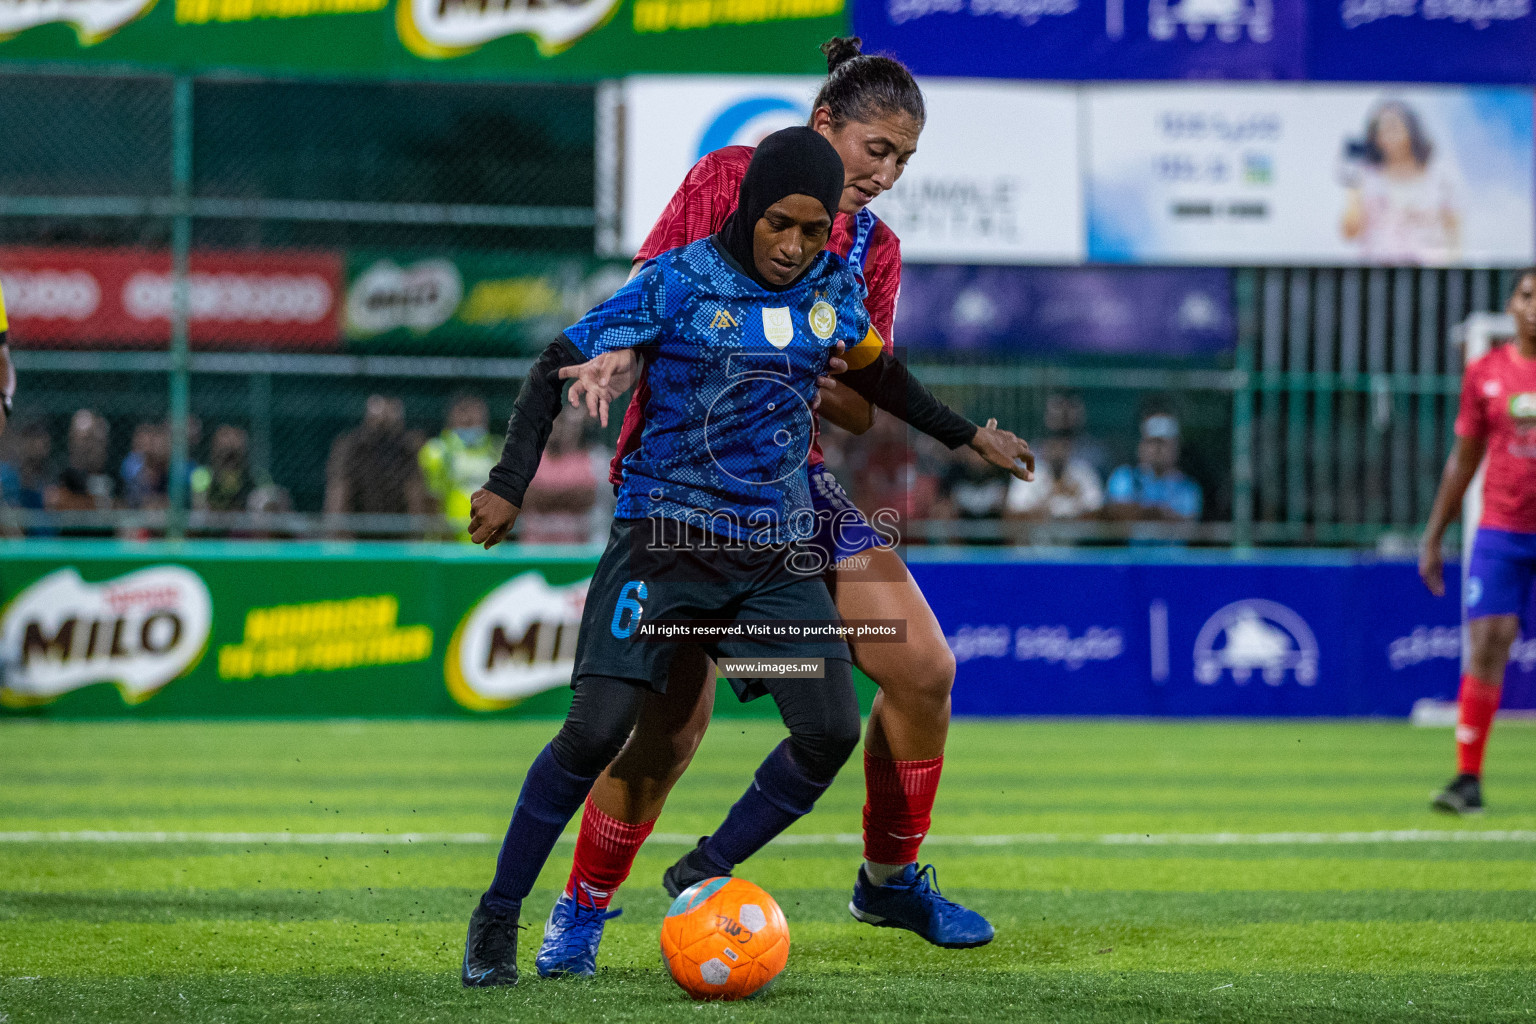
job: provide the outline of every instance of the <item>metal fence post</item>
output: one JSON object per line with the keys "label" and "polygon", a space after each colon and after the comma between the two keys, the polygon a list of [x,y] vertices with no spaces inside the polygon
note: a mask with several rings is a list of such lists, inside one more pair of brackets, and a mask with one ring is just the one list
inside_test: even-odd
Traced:
{"label": "metal fence post", "polygon": [[1234,546],[1240,549],[1252,547],[1254,511],[1253,478],[1253,423],[1255,398],[1254,379],[1254,364],[1259,318],[1256,270],[1243,268],[1236,276],[1235,291],[1239,327],[1235,359],[1236,385],[1233,390],[1233,475],[1232,535]]}
{"label": "metal fence post", "polygon": [[170,324],[169,408],[171,451],[167,537],[178,538],[184,537],[188,513],[190,468],[188,426],[190,408],[189,355],[191,213],[190,209],[192,166],[192,78],[179,75],[174,81],[172,140],[172,197],[174,205],[171,247],[172,302]]}

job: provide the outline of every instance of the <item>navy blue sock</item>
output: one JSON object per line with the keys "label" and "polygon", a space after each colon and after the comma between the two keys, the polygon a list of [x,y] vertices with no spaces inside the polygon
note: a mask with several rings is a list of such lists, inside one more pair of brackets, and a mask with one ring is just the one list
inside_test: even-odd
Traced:
{"label": "navy blue sock", "polygon": [[809,777],[792,758],[787,739],[767,757],[756,772],[753,783],[731,809],[724,822],[703,844],[700,852],[720,874],[726,874],[811,810],[819,797],[832,781],[818,782]]}
{"label": "navy blue sock", "polygon": [[494,880],[481,901],[486,908],[501,913],[517,913],[565,827],[580,808],[597,778],[571,774],[558,763],[551,743],[543,749],[529,769],[498,857]]}

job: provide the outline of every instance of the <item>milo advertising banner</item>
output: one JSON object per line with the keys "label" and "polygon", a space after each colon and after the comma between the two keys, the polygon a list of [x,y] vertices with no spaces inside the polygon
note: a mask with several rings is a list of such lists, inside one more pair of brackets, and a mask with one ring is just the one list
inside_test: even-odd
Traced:
{"label": "milo advertising banner", "polygon": [[365,250],[348,253],[343,332],[348,349],[356,351],[464,352],[471,349],[477,354],[537,354],[561,331],[614,292],[627,278],[629,263],[578,257],[556,257],[546,253],[506,253],[486,254]]}
{"label": "milo advertising banner", "polygon": [[271,72],[385,76],[587,78],[644,71],[725,71],[814,73],[824,66],[817,44],[847,30],[846,0],[473,0],[0,0],[0,58],[128,63],[181,71],[227,68]]}
{"label": "milo advertising banner", "polygon": [[213,543],[170,546],[86,542],[15,545],[0,561],[0,714],[64,716],[227,716],[231,715],[424,716],[498,712],[563,714],[580,616],[595,557],[554,558],[488,554],[478,549],[375,544],[339,551],[299,543],[270,547]]}
{"label": "milo advertising banner", "polygon": [[[509,548],[489,553],[468,545],[56,542],[0,542],[0,716],[99,717],[369,716],[388,717],[563,715],[596,549]],[[911,571],[932,604],[958,665],[953,708],[961,715],[1407,716],[1417,703],[1454,700],[1461,656],[1458,601],[1432,598],[1419,582],[1414,564],[1349,553],[1292,552],[1237,559],[1218,552],[1086,553],[1070,562],[969,558],[912,551]],[[1536,611],[1534,607],[1512,652],[1504,693],[1505,709],[1536,709]],[[740,705],[725,686],[716,713],[777,717],[772,700]],[[867,710],[874,689],[860,677],[860,696]],[[1451,595],[1460,582],[1451,566]]]}

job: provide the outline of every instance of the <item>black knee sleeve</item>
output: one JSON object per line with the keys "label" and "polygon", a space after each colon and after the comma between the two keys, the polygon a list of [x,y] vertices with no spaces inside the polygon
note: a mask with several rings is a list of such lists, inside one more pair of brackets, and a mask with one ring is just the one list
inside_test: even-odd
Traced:
{"label": "black knee sleeve", "polygon": [[574,775],[592,777],[601,773],[614,759],[623,747],[636,723],[646,692],[643,688],[621,680],[601,677],[584,677],[575,686],[571,708],[560,730],[551,742],[552,752],[559,765]]}
{"label": "black knee sleeve", "polygon": [[849,662],[838,659],[826,659],[824,680],[779,680],[769,688],[790,731],[789,744],[791,756],[809,778],[829,784],[858,745],[861,731],[861,720]]}

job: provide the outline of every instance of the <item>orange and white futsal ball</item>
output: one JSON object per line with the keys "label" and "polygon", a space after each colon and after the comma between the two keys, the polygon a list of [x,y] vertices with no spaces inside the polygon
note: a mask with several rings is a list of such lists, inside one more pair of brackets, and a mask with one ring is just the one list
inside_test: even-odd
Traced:
{"label": "orange and white futsal ball", "polygon": [[694,1000],[738,1000],[754,995],[776,977],[786,965],[790,944],[789,928],[780,906],[766,891],[749,881],[718,876],[695,884],[678,895],[664,918],[660,939],[661,950],[674,980]]}

